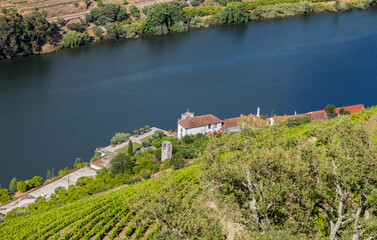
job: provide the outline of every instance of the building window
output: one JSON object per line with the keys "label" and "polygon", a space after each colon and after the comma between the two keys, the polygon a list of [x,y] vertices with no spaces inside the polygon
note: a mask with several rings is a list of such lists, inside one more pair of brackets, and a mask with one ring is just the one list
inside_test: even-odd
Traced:
{"label": "building window", "polygon": [[208,128],[209,129],[211,125],[209,123]]}

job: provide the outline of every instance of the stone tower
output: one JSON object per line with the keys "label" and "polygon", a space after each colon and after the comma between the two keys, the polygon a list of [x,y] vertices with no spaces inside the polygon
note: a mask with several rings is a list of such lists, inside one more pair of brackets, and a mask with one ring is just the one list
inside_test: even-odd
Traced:
{"label": "stone tower", "polygon": [[172,156],[172,142],[168,141],[164,141],[162,144],[161,161],[164,162],[166,160],[171,158]]}

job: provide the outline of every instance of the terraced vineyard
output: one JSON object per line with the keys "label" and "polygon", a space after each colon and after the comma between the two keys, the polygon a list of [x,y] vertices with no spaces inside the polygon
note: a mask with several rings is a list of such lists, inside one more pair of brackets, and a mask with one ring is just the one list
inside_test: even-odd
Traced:
{"label": "terraced vineyard", "polygon": [[118,237],[122,238],[141,239],[150,239],[168,225],[171,226],[182,224],[169,215],[172,208],[184,210],[187,206],[184,206],[187,201],[192,202],[197,196],[199,192],[199,182],[196,177],[198,167],[192,166],[181,170],[114,191],[91,198],[51,209],[20,218],[13,219],[0,224],[0,239],[13,239],[17,240],[26,239],[30,239],[34,240],[39,239],[114,239]]}

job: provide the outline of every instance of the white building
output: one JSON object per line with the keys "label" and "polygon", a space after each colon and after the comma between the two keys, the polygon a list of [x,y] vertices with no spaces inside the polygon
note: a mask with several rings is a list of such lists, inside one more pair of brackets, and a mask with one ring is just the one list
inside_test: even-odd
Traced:
{"label": "white building", "polygon": [[177,135],[179,140],[180,139],[186,135],[194,135],[199,133],[203,134],[207,134],[212,132],[216,132],[220,130],[224,122],[213,115],[211,115],[211,114],[199,116],[194,117],[194,113],[191,112],[190,113],[188,109],[187,112],[181,115],[181,119],[178,120],[178,130]]}

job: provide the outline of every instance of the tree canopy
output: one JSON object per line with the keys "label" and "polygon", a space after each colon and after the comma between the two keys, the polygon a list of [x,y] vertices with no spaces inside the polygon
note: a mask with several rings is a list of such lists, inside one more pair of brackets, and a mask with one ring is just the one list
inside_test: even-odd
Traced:
{"label": "tree canopy", "polygon": [[17,13],[15,9],[7,11],[6,15],[0,15],[0,58],[11,58],[18,55],[39,54],[41,50],[41,45],[46,41],[52,37],[52,26],[46,19],[47,13],[35,11],[29,16],[23,16]]}

